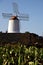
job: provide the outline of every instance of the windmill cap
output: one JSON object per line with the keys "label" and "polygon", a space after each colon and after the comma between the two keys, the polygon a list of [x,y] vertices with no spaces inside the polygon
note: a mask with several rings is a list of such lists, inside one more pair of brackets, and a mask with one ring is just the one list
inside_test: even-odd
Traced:
{"label": "windmill cap", "polygon": [[9,19],[12,20],[18,20],[17,16],[13,16]]}

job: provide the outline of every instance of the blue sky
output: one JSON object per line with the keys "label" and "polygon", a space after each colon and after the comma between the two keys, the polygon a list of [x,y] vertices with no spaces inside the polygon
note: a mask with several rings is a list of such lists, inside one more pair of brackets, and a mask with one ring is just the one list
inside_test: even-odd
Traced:
{"label": "blue sky", "polygon": [[19,12],[22,13],[28,13],[29,15],[29,21],[22,21],[21,19],[20,24],[20,32],[24,33],[24,32],[28,31],[32,33],[37,33],[35,34],[42,35],[43,33],[43,0],[0,0],[0,31],[6,32],[6,31],[8,27],[8,23],[9,19],[8,18],[6,19],[3,18],[2,15],[3,12],[14,13],[13,10],[12,3],[15,2],[18,4],[19,8]]}

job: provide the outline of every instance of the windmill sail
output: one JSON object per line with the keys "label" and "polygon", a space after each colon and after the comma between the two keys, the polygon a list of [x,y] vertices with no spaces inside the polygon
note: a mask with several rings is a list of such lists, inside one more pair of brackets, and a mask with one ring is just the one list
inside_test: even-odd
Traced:
{"label": "windmill sail", "polygon": [[14,15],[11,13],[2,13],[2,15],[4,18],[8,18]]}

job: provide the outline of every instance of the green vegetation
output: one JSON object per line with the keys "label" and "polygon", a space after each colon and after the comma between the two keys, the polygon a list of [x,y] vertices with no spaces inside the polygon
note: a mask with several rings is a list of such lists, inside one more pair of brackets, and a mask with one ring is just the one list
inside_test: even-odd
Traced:
{"label": "green vegetation", "polygon": [[34,46],[29,46],[27,49],[26,45],[21,45],[19,42],[18,44],[12,45],[8,44],[4,46],[0,46],[0,65],[43,65],[43,48],[38,48]]}

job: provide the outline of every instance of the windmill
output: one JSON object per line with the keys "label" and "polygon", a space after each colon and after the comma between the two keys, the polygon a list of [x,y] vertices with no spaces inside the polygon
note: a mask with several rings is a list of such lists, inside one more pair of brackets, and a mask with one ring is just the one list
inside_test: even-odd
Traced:
{"label": "windmill", "polygon": [[9,19],[8,28],[8,33],[20,33],[20,29],[19,22],[21,20],[28,21],[28,17],[29,19],[28,14],[22,14],[18,11],[18,7],[17,3],[14,2],[13,4],[13,8],[14,14],[10,13],[2,13],[2,16],[5,18],[11,18]]}

